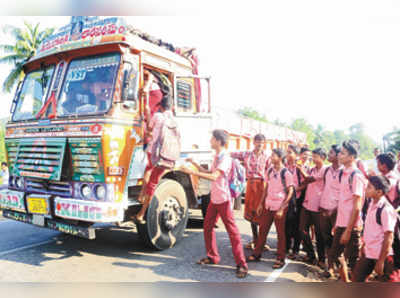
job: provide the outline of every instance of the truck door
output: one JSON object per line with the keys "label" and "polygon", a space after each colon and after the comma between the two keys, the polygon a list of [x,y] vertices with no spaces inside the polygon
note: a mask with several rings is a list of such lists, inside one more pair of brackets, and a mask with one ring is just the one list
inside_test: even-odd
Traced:
{"label": "truck door", "polygon": [[212,128],[212,119],[210,93],[210,77],[201,77],[193,75],[188,76],[174,76],[174,108],[177,122],[178,122],[182,138],[182,152],[183,154],[195,151],[196,152],[210,152],[210,135]]}

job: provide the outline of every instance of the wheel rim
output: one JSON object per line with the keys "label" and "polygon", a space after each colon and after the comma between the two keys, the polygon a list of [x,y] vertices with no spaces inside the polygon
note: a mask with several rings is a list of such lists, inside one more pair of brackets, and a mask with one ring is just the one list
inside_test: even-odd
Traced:
{"label": "wheel rim", "polygon": [[146,213],[146,224],[137,226],[138,231],[141,236],[149,246],[158,250],[163,250],[172,247],[182,238],[188,219],[188,208],[186,195],[183,187],[178,182],[168,179],[161,180],[149,205],[149,207]]}
{"label": "wheel rim", "polygon": [[184,208],[180,206],[179,201],[174,197],[169,196],[166,200],[165,200],[161,209],[161,223],[167,230],[171,230],[173,229],[180,223],[184,216]]}

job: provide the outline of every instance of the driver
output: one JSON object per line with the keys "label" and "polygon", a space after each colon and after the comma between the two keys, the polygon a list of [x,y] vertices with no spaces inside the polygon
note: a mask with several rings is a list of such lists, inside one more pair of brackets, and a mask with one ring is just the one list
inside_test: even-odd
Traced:
{"label": "driver", "polygon": [[95,99],[95,104],[97,108],[97,111],[104,111],[108,109],[110,102],[112,91],[112,84],[109,82],[99,81],[91,84],[89,88]]}

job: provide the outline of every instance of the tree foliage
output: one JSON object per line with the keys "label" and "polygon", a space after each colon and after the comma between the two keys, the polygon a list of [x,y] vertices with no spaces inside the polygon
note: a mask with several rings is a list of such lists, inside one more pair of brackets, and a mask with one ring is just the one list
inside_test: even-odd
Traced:
{"label": "tree foliage", "polygon": [[0,44],[0,50],[2,55],[0,58],[0,64],[7,64],[12,65],[12,69],[6,78],[2,85],[3,91],[9,93],[19,81],[24,78],[23,64],[31,58],[36,52],[43,40],[51,34],[55,30],[48,28],[44,30],[39,30],[39,23],[34,26],[25,21],[23,29],[10,25],[4,26],[3,30],[6,35],[10,36],[11,43],[5,44]]}
{"label": "tree foliage", "polygon": [[316,149],[314,148],[320,147],[324,149],[328,152],[332,144],[342,144],[344,140],[353,139],[357,140],[360,144],[360,158],[364,160],[373,158],[373,149],[377,146],[373,139],[369,137],[366,133],[363,125],[359,123],[353,125],[349,127],[348,133],[342,130],[337,130],[331,131],[327,130],[321,125],[319,125],[315,128],[304,119],[302,118],[300,119],[295,119],[292,123],[291,128],[295,130],[301,131],[307,134],[307,141],[311,149]]}
{"label": "tree foliage", "polygon": [[383,138],[385,149],[386,151],[399,152],[400,152],[400,129],[396,128],[394,128],[391,132],[387,133]]}
{"label": "tree foliage", "polygon": [[[328,152],[332,144],[342,144],[344,140],[355,139],[360,143],[360,158],[364,160],[373,158],[373,149],[377,146],[373,139],[366,134],[364,126],[360,123],[356,123],[350,126],[347,131],[338,129],[333,131],[327,130],[321,125],[319,124],[315,127],[309,123],[305,118],[298,118],[287,124],[277,119],[272,123],[278,125],[288,127],[294,130],[304,132],[307,137],[307,143],[312,150],[319,147],[323,148]],[[260,120],[260,114],[255,110],[249,107],[245,107],[238,112],[253,119]],[[398,147],[400,151],[400,129],[399,132],[397,142]],[[264,119],[266,119],[266,115],[262,115]],[[243,111],[247,112],[244,114]]]}
{"label": "tree foliage", "polygon": [[5,127],[6,119],[0,119],[0,163],[4,161],[6,161],[5,146],[5,141],[4,143],[5,137]]}
{"label": "tree foliage", "polygon": [[259,112],[255,109],[251,107],[244,107],[240,109],[239,108],[238,113],[241,115],[245,117],[268,123],[269,122],[265,114],[263,114]]}

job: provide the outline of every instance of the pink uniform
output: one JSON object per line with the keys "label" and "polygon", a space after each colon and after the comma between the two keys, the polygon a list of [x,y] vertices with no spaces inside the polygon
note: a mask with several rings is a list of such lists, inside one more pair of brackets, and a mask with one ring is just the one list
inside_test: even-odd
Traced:
{"label": "pink uniform", "polygon": [[304,208],[310,211],[317,212],[319,211],[320,202],[324,186],[323,176],[324,176],[325,171],[326,167],[322,166],[319,170],[315,167],[311,169],[310,174],[316,181],[309,184],[308,185],[305,198],[303,205]]}
{"label": "pink uniform", "polygon": [[359,169],[364,176],[365,177],[367,178],[368,176],[368,174],[365,166],[363,161],[361,160],[357,160],[356,163],[357,168]]}
{"label": "pink uniform", "polygon": [[[374,201],[371,202],[367,212],[364,230],[365,256],[369,259],[379,259],[384,239],[384,233],[388,231],[394,232],[397,217],[394,208],[389,204],[387,202],[386,198],[382,196],[376,204]],[[381,225],[378,224],[376,220],[376,211],[384,205],[386,201],[386,205],[383,209],[381,215]],[[389,255],[393,255],[393,251],[391,247],[390,250]]]}
{"label": "pink uniform", "polygon": [[309,162],[305,162],[307,163],[303,164],[303,169],[305,173],[309,175],[311,171],[312,168],[310,163]]}
{"label": "pink uniform", "polygon": [[229,235],[233,254],[237,265],[247,268],[247,266],[242,244],[240,233],[236,225],[232,209],[231,196],[229,188],[228,175],[231,170],[232,164],[232,160],[228,153],[223,151],[216,155],[212,166],[212,172],[217,170],[221,172],[216,181],[212,181],[211,188],[211,199],[206,214],[204,222],[204,236],[207,255],[216,265],[220,262],[220,258],[216,241],[215,225],[218,219],[221,218]]}
{"label": "pink uniform", "polygon": [[396,186],[399,179],[399,178],[395,173],[394,171],[391,171],[384,176],[389,179],[390,183],[390,189],[388,193],[387,194],[387,198],[392,202],[396,199],[397,195],[397,193]]}
{"label": "pink uniform", "polygon": [[151,154],[153,151],[153,149],[155,142],[159,136],[161,132],[161,129],[167,117],[173,117],[173,115],[171,111],[165,111],[164,113],[158,112],[154,114],[150,121],[149,125],[152,130],[152,136],[147,148],[147,152]]}
{"label": "pink uniform", "polygon": [[[284,169],[281,169],[278,173],[274,168],[270,168],[272,169],[267,179],[268,185],[268,190],[267,197],[265,201],[265,209],[268,210],[275,211],[279,210],[287,196],[285,190],[284,185],[283,187],[280,172]],[[293,177],[289,170],[286,170],[285,174],[286,186],[288,188],[293,185]]]}
{"label": "pink uniform", "polygon": [[[336,223],[336,227],[347,227],[349,223],[351,216],[353,210],[354,204],[353,196],[355,195],[364,198],[366,186],[366,181],[362,174],[358,172],[354,173],[352,186],[350,188],[349,182],[349,178],[352,172],[357,171],[357,167],[353,164],[351,167],[343,169],[343,174],[341,179],[340,188],[340,196],[338,206],[337,218]],[[354,227],[358,227],[358,228],[362,226],[362,220],[360,215],[358,215],[358,218]]]}
{"label": "pink uniform", "polygon": [[[291,166],[287,165],[286,168],[289,170],[293,177],[293,184],[295,188],[299,187],[300,184],[303,180],[301,175],[298,175],[297,170],[298,172],[296,165]],[[298,199],[301,195],[301,192],[296,192],[296,196]]]}
{"label": "pink uniform", "polygon": [[325,183],[320,203],[320,207],[326,210],[333,210],[337,208],[340,195],[339,172],[340,174],[341,167],[336,170],[331,166],[330,166],[327,171],[325,168],[326,174],[325,179]]}
{"label": "pink uniform", "polygon": [[211,171],[213,172],[217,170],[221,171],[222,173],[217,180],[212,182],[211,187],[211,202],[214,204],[221,204],[231,200],[231,196],[229,186],[228,175],[231,169],[232,165],[232,160],[228,153],[223,150],[220,154],[215,156],[214,161],[212,165]]}
{"label": "pink uniform", "polygon": [[158,89],[152,90],[149,93],[149,106],[151,114],[151,118],[154,115],[158,107],[158,106],[162,99],[163,95],[157,84],[155,84]]}
{"label": "pink uniform", "polygon": [[258,155],[255,154],[254,151],[249,151],[245,152],[239,152],[231,153],[231,157],[238,159],[243,162],[246,170],[246,178],[249,179],[254,178],[258,178],[265,179],[265,173],[268,167],[268,161],[269,159],[266,153],[263,151]]}

